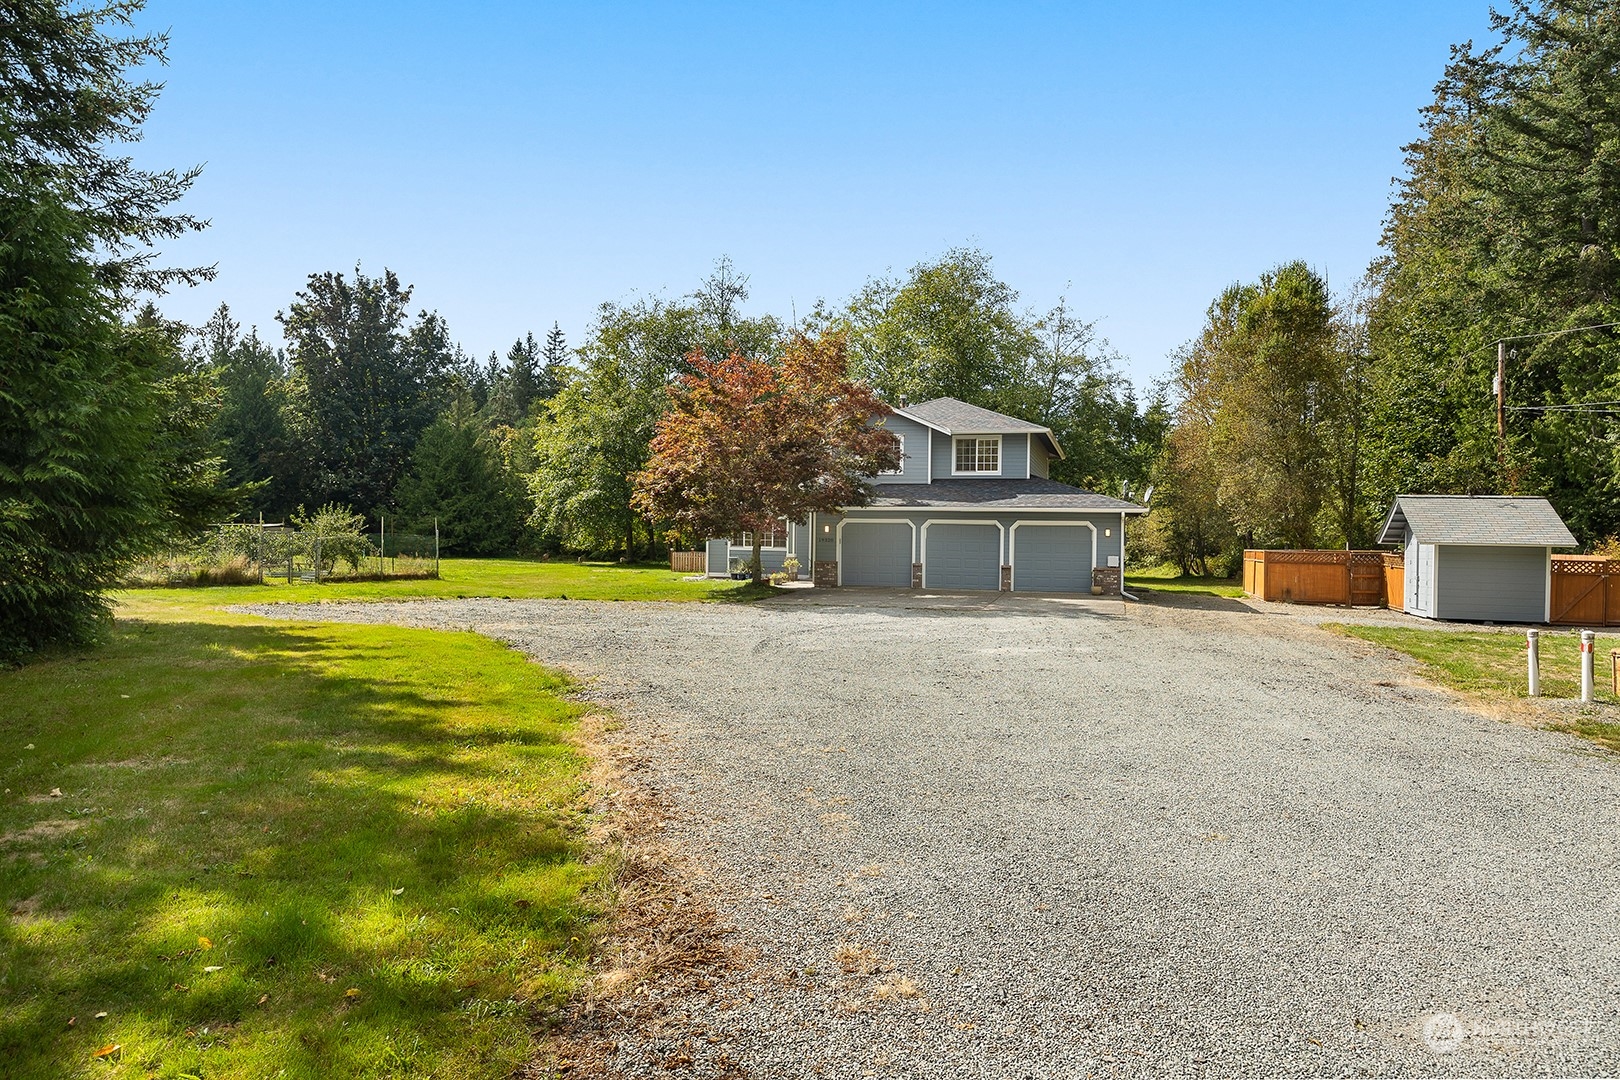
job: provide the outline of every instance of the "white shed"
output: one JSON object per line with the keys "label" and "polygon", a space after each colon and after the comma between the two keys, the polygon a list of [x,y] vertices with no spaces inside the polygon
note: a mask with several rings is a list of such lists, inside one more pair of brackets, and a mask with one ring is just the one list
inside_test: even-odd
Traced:
{"label": "white shed", "polygon": [[1405,612],[1421,617],[1464,621],[1545,622],[1550,619],[1552,548],[1576,547],[1575,539],[1547,499],[1530,497],[1400,495],[1387,515],[1379,543],[1401,545],[1405,551]]}

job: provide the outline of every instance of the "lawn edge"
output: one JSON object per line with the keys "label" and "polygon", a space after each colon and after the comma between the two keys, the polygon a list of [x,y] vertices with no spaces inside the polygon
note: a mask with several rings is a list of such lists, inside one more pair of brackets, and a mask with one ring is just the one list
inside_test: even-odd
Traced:
{"label": "lawn edge", "polygon": [[[1528,729],[1545,731],[1571,736],[1589,745],[1594,753],[1620,761],[1620,747],[1613,745],[1601,734],[1581,731],[1581,718],[1596,711],[1594,707],[1568,698],[1529,698],[1498,692],[1486,692],[1453,685],[1448,679],[1446,670],[1393,645],[1359,636],[1353,632],[1357,624],[1334,622],[1318,623],[1320,628],[1343,639],[1352,640],[1397,656],[1424,686],[1446,694],[1465,707],[1490,719]],[[1570,716],[1552,702],[1558,702],[1580,712]]]}

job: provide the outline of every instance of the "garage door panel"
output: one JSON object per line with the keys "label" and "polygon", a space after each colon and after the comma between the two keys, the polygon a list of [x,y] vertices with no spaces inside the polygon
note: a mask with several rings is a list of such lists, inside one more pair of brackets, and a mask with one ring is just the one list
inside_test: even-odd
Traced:
{"label": "garage door panel", "polygon": [[905,523],[874,523],[846,522],[843,528],[841,558],[842,584],[850,586],[910,587],[912,564],[912,528]]}
{"label": "garage door panel", "polygon": [[1016,531],[1013,547],[1013,587],[1018,591],[1061,592],[1086,592],[1090,590],[1093,535],[1090,529],[1076,525],[1020,525]]}
{"label": "garage door panel", "polygon": [[930,524],[927,531],[925,561],[925,585],[930,588],[996,591],[1000,588],[1000,531],[995,525]]}

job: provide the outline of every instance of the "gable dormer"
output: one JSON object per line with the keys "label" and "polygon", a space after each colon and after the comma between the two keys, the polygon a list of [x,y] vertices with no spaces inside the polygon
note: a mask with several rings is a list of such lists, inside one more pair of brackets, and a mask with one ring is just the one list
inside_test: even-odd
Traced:
{"label": "gable dormer", "polygon": [[882,423],[902,439],[905,459],[901,472],[873,478],[877,483],[927,483],[937,479],[1019,479],[1048,477],[1050,459],[1064,454],[1049,428],[950,398],[939,398],[918,404],[899,407]]}

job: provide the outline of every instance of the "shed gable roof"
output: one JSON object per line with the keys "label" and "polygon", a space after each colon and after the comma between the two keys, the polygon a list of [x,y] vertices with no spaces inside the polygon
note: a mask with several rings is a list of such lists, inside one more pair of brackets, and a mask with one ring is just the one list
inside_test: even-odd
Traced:
{"label": "shed gable roof", "polygon": [[1508,496],[1467,496],[1399,495],[1387,515],[1379,543],[1403,544],[1409,532],[1421,543],[1555,547],[1576,547],[1577,542],[1550,503],[1544,498]]}
{"label": "shed gable roof", "polygon": [[1038,434],[1044,436],[1057,456],[1061,458],[1064,454],[1050,429],[1045,426],[1003,414],[948,397],[941,397],[917,404],[895,408],[894,413],[911,418],[949,435],[966,434]]}

